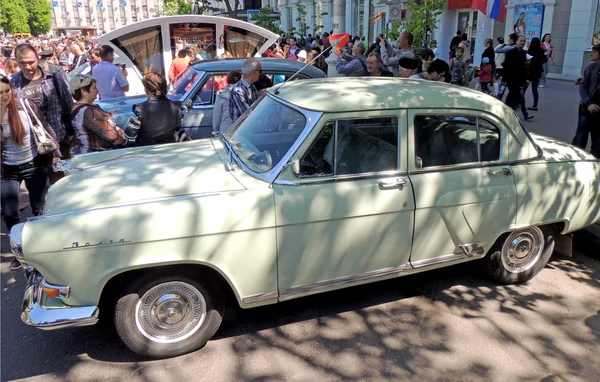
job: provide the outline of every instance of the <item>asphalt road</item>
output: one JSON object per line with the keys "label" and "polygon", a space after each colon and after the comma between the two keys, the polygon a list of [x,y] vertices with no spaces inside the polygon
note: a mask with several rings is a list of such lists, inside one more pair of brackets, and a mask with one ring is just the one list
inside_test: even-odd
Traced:
{"label": "asphalt road", "polygon": [[[575,238],[577,252],[573,258],[555,257],[535,279],[521,286],[499,286],[488,279],[477,263],[467,264],[241,312],[227,321],[203,350],[168,360],[147,360],[130,353],[120,342],[110,327],[93,327],[43,332],[21,324],[19,314],[25,281],[22,273],[8,270],[10,259],[5,233],[2,238],[1,289],[1,380],[68,381],[124,380],[131,381],[309,381],[384,380],[463,381],[469,380],[518,381],[543,380],[598,381],[600,372],[600,247],[583,234]],[[555,118],[538,111],[535,120],[527,125],[531,130],[569,140],[576,121],[572,111],[557,112]],[[541,105],[556,107],[560,102],[549,96],[555,93],[563,98],[570,85],[551,81]]]}

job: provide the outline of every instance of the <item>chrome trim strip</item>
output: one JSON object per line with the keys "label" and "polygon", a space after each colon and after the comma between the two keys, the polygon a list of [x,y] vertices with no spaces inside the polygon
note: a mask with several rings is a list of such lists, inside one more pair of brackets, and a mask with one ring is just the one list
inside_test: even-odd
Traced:
{"label": "chrome trim strip", "polygon": [[511,164],[507,161],[497,162],[485,162],[462,164],[458,164],[438,166],[434,166],[413,170],[410,171],[410,174],[419,174],[433,172],[443,172],[461,170],[479,168],[483,169],[488,167],[507,166]]}
{"label": "chrome trim strip", "polygon": [[70,295],[70,287],[68,286],[61,286],[48,283],[45,279],[40,283],[40,289],[53,289],[58,290],[59,294],[59,298],[68,298]]}
{"label": "chrome trim strip", "polygon": [[280,298],[293,296],[295,295],[309,293],[315,293],[325,289],[329,289],[333,287],[349,284],[390,275],[412,269],[411,265],[409,263],[394,267],[385,268],[356,275],[340,277],[335,279],[328,280],[315,283],[302,285],[289,288],[279,291]]}
{"label": "chrome trim strip", "polygon": [[481,244],[480,242],[476,242],[472,243],[460,244],[457,246],[463,251],[466,256],[471,257],[475,255],[481,255],[485,254],[485,249]]}
{"label": "chrome trim strip", "polygon": [[222,193],[210,193],[212,194],[192,195],[171,197],[167,197],[156,199],[145,200],[136,202],[117,205],[113,205],[104,207],[93,208],[82,210],[70,212],[65,212],[47,215],[34,216],[28,218],[28,221],[32,221],[68,215],[73,215],[83,213],[109,209],[129,207],[140,205],[144,205],[165,202],[172,201],[176,201],[190,199],[194,199],[213,196],[218,196]]}
{"label": "chrome trim strip", "polygon": [[256,303],[274,299],[276,299],[280,296],[278,291],[273,291],[267,293],[250,295],[242,298],[243,303],[248,304]]}
{"label": "chrome trim strip", "polygon": [[386,177],[393,177],[408,176],[408,173],[405,171],[397,171],[393,170],[391,171],[377,172],[369,173],[355,174],[331,176],[318,177],[304,178],[300,178],[297,180],[275,180],[273,183],[275,184],[292,186],[297,185],[322,183],[336,181],[356,180],[365,179],[377,178]]}
{"label": "chrome trim strip", "polygon": [[458,260],[466,259],[470,258],[463,253],[457,254],[450,254],[437,257],[428,259],[421,260],[414,262],[410,262],[414,268],[421,268],[436,265],[447,262]]}
{"label": "chrome trim strip", "polygon": [[99,314],[99,310],[97,306],[81,306],[75,307],[64,304],[57,307],[47,307],[42,306],[42,292],[41,287],[45,282],[44,277],[32,267],[28,267],[25,273],[28,278],[21,309],[21,319],[25,324],[47,330],[94,325],[98,320]]}

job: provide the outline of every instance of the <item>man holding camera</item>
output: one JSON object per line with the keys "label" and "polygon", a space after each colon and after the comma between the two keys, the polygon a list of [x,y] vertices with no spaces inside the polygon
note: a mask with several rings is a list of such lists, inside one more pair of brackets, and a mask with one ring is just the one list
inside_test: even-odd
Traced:
{"label": "man holding camera", "polygon": [[397,41],[398,49],[393,48],[391,45],[387,44],[387,40],[385,38],[380,40],[382,62],[394,73],[394,76],[399,76],[399,60],[402,58],[414,58],[414,52],[412,46],[413,40],[414,38],[412,33],[408,32],[403,32],[399,37]]}
{"label": "man holding camera", "polygon": [[96,86],[99,92],[100,99],[105,99],[121,97],[125,97],[125,92],[129,91],[129,84],[126,78],[127,74],[124,64],[120,65],[113,64],[114,56],[114,49],[107,45],[103,45],[100,49],[99,54],[102,61],[93,67],[92,75],[96,81]]}

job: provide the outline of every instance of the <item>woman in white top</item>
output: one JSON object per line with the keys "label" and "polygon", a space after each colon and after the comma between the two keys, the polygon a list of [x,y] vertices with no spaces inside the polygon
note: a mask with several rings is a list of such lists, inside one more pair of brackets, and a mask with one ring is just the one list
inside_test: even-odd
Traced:
{"label": "woman in white top", "polygon": [[[9,232],[12,227],[20,222],[19,197],[21,181],[24,181],[28,191],[33,216],[41,214],[45,199],[46,187],[48,179],[47,166],[54,156],[56,158],[60,157],[60,152],[56,149],[53,154],[39,155],[32,128],[32,121],[40,121],[47,136],[51,137],[58,147],[56,136],[34,103],[29,104],[30,108],[34,115],[30,114],[23,106],[26,101],[15,98],[11,84],[6,76],[0,76],[0,119],[2,128],[1,141],[1,185],[0,189],[2,214]],[[20,262],[15,258],[10,266],[13,271],[21,268]]]}
{"label": "woman in white top", "polygon": [[546,86],[546,77],[549,72],[550,60],[552,60],[552,64],[554,64],[553,51],[553,47],[551,43],[551,34],[548,33],[543,36],[542,41],[542,48],[544,49],[545,53],[544,66],[544,70],[541,78],[539,87],[542,88]]}

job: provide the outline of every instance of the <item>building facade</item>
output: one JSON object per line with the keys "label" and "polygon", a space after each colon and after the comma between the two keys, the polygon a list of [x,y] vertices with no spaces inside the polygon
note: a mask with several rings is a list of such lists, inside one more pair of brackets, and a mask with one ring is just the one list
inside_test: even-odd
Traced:
{"label": "building facade", "polygon": [[137,21],[148,19],[157,15],[162,5],[162,0],[52,0],[52,32],[58,35],[79,34],[90,35],[101,34],[133,23]]}
{"label": "building facade", "polygon": [[[600,0],[504,0],[506,11],[504,23],[489,17],[493,0],[446,0],[446,7],[438,19],[436,30],[432,31],[431,38],[438,41],[438,47],[444,52],[442,56],[447,59],[451,39],[456,35],[457,30],[467,33],[471,41],[474,63],[478,65],[484,48],[484,41],[488,38],[506,37],[515,31],[515,26],[529,38],[540,37],[547,33],[551,33],[554,50],[554,61],[550,63],[551,77],[577,77],[590,60],[592,42],[600,43]],[[401,21],[411,16],[406,9],[406,3],[414,0],[263,0],[263,6],[269,6],[281,12],[281,26],[284,31],[289,31],[293,27],[296,31],[305,30],[307,35],[325,31],[337,33],[349,33],[353,35],[364,35],[370,43],[385,27],[390,28],[395,20]],[[382,11],[382,17],[375,21],[375,15]]]}

